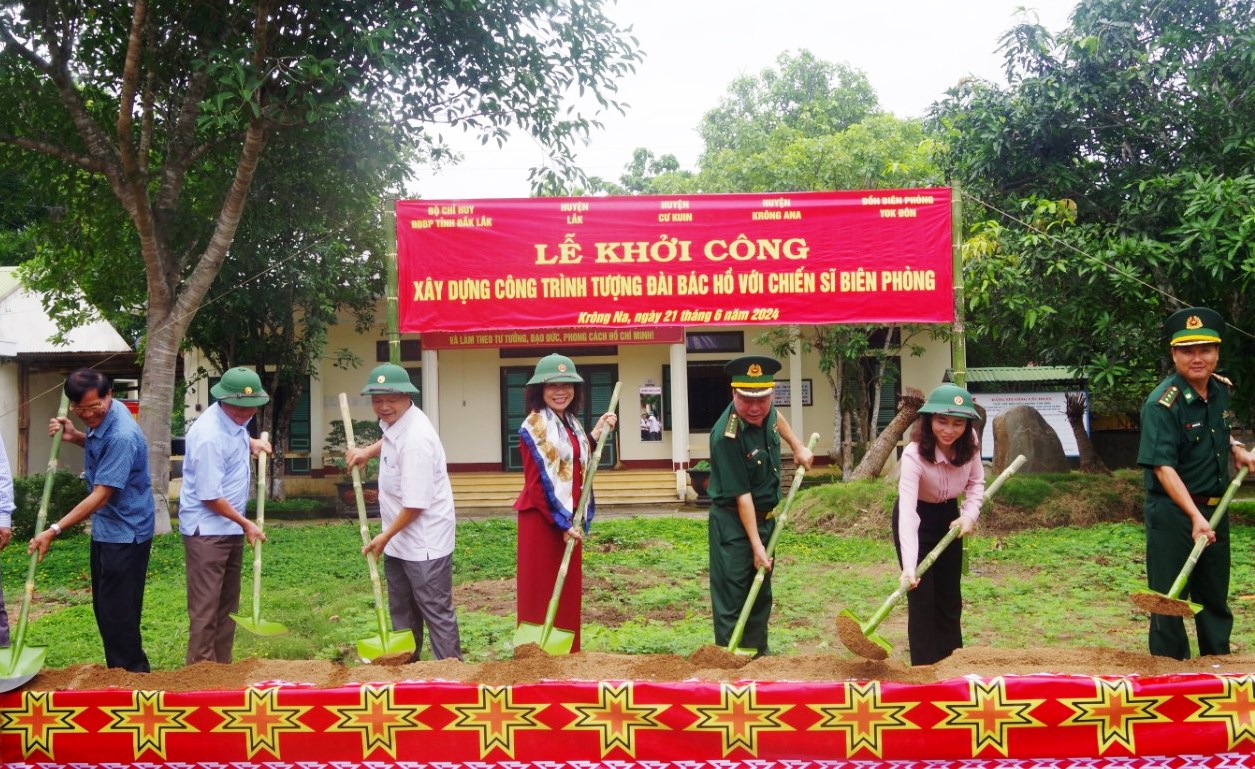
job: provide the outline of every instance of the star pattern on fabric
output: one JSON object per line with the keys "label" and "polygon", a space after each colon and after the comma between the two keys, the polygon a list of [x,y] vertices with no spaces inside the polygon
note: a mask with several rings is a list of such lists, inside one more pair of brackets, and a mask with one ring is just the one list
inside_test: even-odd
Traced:
{"label": "star pattern on fabric", "polygon": [[464,730],[476,730],[479,734],[479,747],[481,759],[496,747],[513,759],[515,748],[515,732],[525,729],[549,729],[535,717],[548,706],[547,704],[529,705],[513,703],[511,687],[479,686],[479,703],[464,705],[445,705],[458,717],[445,729]]}
{"label": "star pattern on fabric", "polygon": [[915,704],[890,704],[882,701],[880,681],[863,682],[844,682],[845,703],[837,705],[809,705],[810,708],[822,716],[821,720],[808,728],[813,731],[837,730],[843,733],[846,741],[845,755],[852,755],[861,748],[878,758],[882,756],[884,734],[887,730],[919,728],[902,716]]}
{"label": "star pattern on fabric", "polygon": [[0,708],[0,732],[19,733],[24,758],[28,758],[38,750],[53,759],[53,738],[58,733],[73,733],[84,734],[88,732],[73,720],[87,709],[83,707],[54,707],[52,692],[23,692],[20,707]]}
{"label": "star pattern on fabric", "polygon": [[1031,711],[1043,703],[1043,699],[1014,700],[1007,697],[1005,681],[1001,676],[987,681],[969,680],[969,700],[965,702],[934,702],[948,715],[936,728],[964,729],[970,730],[972,739],[972,755],[977,756],[980,751],[991,748],[1004,756],[1008,756],[1010,730],[1017,727],[1044,727],[1043,723],[1031,715]]}
{"label": "star pattern on fabric", "polygon": [[359,689],[359,702],[355,705],[325,705],[326,710],[335,715],[339,720],[326,731],[333,732],[359,732],[362,739],[362,756],[366,757],[376,750],[381,750],[396,760],[398,732],[406,730],[425,730],[430,728],[416,717],[430,706],[426,705],[409,705],[397,706],[394,701],[394,687],[390,685],[380,686],[367,684]]}
{"label": "star pattern on fabric", "polygon": [[1172,723],[1171,719],[1158,712],[1156,708],[1169,700],[1170,696],[1134,697],[1131,683],[1128,679],[1112,680],[1094,678],[1097,690],[1095,698],[1059,698],[1060,703],[1072,708],[1074,713],[1062,722],[1061,726],[1074,725],[1092,725],[1098,728],[1098,753],[1105,753],[1116,744],[1135,754],[1135,727],[1137,723]]}
{"label": "star pattern on fabric", "polygon": [[792,727],[780,720],[781,716],[795,706],[791,705],[758,705],[755,684],[740,686],[724,683],[721,687],[721,702],[717,705],[704,706],[686,705],[685,707],[698,716],[698,720],[685,731],[717,731],[722,736],[722,755],[726,756],[739,746],[755,756],[758,752],[757,738],[760,732],[773,731],[794,731]]}
{"label": "star pattern on fabric", "polygon": [[166,706],[164,691],[132,691],[132,703],[128,706],[102,706],[101,711],[112,719],[109,725],[101,730],[127,732],[132,733],[134,757],[138,758],[146,751],[151,751],[161,758],[166,758],[166,735],[170,732],[197,732],[198,730],[187,723],[185,718],[197,708]]}
{"label": "star pattern on fabric", "polygon": [[277,759],[281,758],[279,747],[280,736],[284,733],[302,733],[313,731],[300,721],[300,717],[313,708],[306,706],[281,706],[277,703],[279,690],[275,688],[258,689],[250,687],[244,691],[245,698],[244,705],[237,707],[213,707],[214,711],[224,718],[224,722],[213,731],[240,732],[246,734],[248,759],[252,759],[259,751],[266,750]]}
{"label": "star pattern on fabric", "polygon": [[1223,722],[1226,728],[1230,750],[1234,749],[1244,740],[1255,744],[1255,676],[1248,675],[1232,678],[1223,678],[1224,691],[1217,694],[1187,695],[1189,699],[1200,705],[1200,709],[1186,719],[1187,722],[1206,723]]}
{"label": "star pattern on fabric", "polygon": [[618,747],[630,756],[635,758],[636,744],[636,731],[644,729],[667,729],[657,718],[668,709],[668,705],[639,705],[635,702],[633,684],[627,681],[617,685],[601,681],[598,686],[598,701],[594,704],[565,706],[579,717],[566,728],[578,730],[594,729],[599,732],[601,754],[604,758],[613,748]]}

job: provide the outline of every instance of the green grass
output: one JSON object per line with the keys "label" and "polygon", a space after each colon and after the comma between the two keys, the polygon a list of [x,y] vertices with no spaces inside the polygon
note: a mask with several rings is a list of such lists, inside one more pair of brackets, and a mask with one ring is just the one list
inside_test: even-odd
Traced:
{"label": "green grass", "polygon": [[[999,533],[981,531],[967,542],[969,573],[964,579],[966,643],[993,647],[1084,646],[1144,651],[1146,617],[1128,601],[1127,592],[1144,584],[1143,534],[1139,523],[1128,521]],[[598,519],[585,548],[584,649],[623,653],[690,653],[712,641],[708,594],[706,523],[702,518],[653,517]],[[807,490],[805,509],[782,535],[777,553],[771,638],[776,653],[848,653],[836,639],[833,618],[843,607],[866,619],[895,588],[897,569],[887,524],[877,524],[893,491],[874,483]],[[353,642],[376,633],[372,594],[355,520],[267,522],[261,617],[287,625],[288,635],[264,639],[239,631],[235,656],[350,661]],[[454,562],[463,645],[471,662],[512,656],[515,546],[514,520],[507,518],[462,522]],[[87,570],[88,538],[80,535],[60,538],[38,570],[29,644],[47,646],[49,667],[103,662],[91,609]],[[187,635],[182,544],[176,534],[155,541],[142,621],[147,651],[155,667],[167,670],[182,665]],[[1255,594],[1255,527],[1234,525],[1232,605],[1237,619],[1234,638],[1240,649],[1255,649],[1255,618],[1245,597]],[[0,555],[11,620],[15,624],[28,560],[22,546],[14,545]],[[905,659],[905,607],[896,608],[878,630]],[[863,534],[833,533],[835,521],[856,519]],[[246,559],[243,611],[251,611],[251,559]],[[1025,496],[1037,496],[1036,484],[1025,484]]]}

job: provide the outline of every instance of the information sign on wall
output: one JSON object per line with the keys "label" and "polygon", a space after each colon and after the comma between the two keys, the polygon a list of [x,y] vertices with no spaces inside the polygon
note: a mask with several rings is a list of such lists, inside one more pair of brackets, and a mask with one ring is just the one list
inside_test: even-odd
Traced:
{"label": "information sign on wall", "polygon": [[[982,458],[991,459],[994,453],[993,422],[998,415],[1015,406],[1029,406],[1038,411],[1060,439],[1065,456],[1078,457],[1079,451],[1075,436],[1066,415],[1066,392],[1026,392],[1022,393],[973,393],[973,400],[986,410],[987,418],[981,438]],[[1085,418],[1085,429],[1089,431],[1089,412],[1087,407]]]}

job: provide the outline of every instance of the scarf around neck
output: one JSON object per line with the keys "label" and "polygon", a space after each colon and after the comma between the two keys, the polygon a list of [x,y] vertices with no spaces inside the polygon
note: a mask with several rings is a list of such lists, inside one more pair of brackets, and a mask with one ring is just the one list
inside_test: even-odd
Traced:
{"label": "scarf around neck", "polygon": [[[574,451],[567,428],[557,414],[548,408],[530,413],[519,428],[520,448],[531,456],[540,470],[540,477],[549,506],[549,512],[556,526],[564,530],[572,525],[579,492],[574,486]],[[590,452],[589,441],[578,419],[571,418],[570,427],[579,442],[581,468],[586,468]],[[587,532],[594,514],[591,490],[582,529]]]}

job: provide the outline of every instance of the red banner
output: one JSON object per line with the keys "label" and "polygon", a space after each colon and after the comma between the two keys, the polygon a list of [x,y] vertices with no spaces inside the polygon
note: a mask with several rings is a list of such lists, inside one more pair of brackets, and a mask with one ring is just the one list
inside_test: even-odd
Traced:
{"label": "red banner", "polygon": [[719,195],[397,201],[399,326],[402,332],[474,332],[486,329],[627,328],[658,326],[866,323],[947,323],[953,320],[950,189],[925,189]]}
{"label": "red banner", "polygon": [[352,685],[327,690],[270,681],[236,691],[29,691],[0,694],[0,768],[9,769],[152,767],[333,767],[340,769],[431,766],[524,767],[870,767],[882,765],[956,767],[1255,767],[1255,676],[1190,674],[1149,678],[1045,675],[954,679],[921,686],[873,681],[787,682],[708,682],[558,681],[500,686],[435,681]]}

